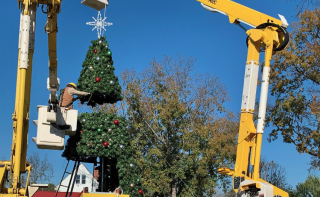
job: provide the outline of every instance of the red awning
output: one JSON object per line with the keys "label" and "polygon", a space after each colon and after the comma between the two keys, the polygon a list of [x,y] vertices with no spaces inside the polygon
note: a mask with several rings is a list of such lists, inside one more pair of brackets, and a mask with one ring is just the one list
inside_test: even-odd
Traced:
{"label": "red awning", "polygon": [[[31,197],[55,197],[56,192],[54,191],[38,191]],[[82,193],[77,192],[72,192],[72,197],[78,197],[83,193],[81,192]],[[57,197],[65,197],[66,193],[67,192],[58,192]],[[69,194],[68,192],[68,197],[69,197],[70,192]]]}

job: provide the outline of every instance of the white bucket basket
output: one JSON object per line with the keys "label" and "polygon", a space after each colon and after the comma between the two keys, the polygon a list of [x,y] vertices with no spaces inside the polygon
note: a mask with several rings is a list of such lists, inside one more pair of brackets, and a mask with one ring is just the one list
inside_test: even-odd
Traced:
{"label": "white bucket basket", "polygon": [[48,106],[38,106],[38,120],[33,121],[37,128],[37,137],[32,138],[35,143],[39,149],[43,149],[62,150],[64,149],[65,135],[73,136],[76,132],[77,126],[78,110],[70,110],[58,107],[56,114],[54,111],[48,112]]}

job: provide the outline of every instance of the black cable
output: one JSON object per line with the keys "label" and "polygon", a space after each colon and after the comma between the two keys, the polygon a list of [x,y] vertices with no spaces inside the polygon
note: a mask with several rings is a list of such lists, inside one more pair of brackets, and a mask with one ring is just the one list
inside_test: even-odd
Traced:
{"label": "black cable", "polygon": [[285,37],[284,41],[276,48],[273,48],[273,51],[280,51],[284,49],[287,45],[289,42],[289,38],[290,38],[289,34],[286,29],[279,25],[272,23],[264,23],[256,27],[256,29],[264,29],[269,26],[277,27],[280,31],[281,30]]}
{"label": "black cable", "polygon": [[[285,38],[282,43],[278,47],[274,48],[273,47],[273,51],[280,51],[284,49],[287,45],[289,42],[290,36],[286,29],[279,25],[272,23],[263,23],[256,27],[256,29],[264,29],[269,26],[276,27],[284,34]],[[249,35],[246,40],[247,47],[248,47],[249,37]]]}
{"label": "black cable", "polygon": [[45,14],[49,13],[48,8],[46,12],[42,9],[44,8],[44,4],[42,4],[41,9],[44,14]]}

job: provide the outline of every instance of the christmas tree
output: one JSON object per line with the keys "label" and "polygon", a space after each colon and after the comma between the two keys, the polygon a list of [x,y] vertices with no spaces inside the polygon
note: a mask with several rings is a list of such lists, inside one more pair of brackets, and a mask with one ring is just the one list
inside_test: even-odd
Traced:
{"label": "christmas tree", "polygon": [[[78,116],[77,134],[68,139],[62,156],[70,160],[95,163],[97,158],[100,157],[99,176],[99,191],[112,192],[117,188],[121,188],[124,194],[128,194],[133,197],[143,194],[141,187],[138,167],[135,160],[132,156],[133,152],[130,142],[130,137],[127,132],[127,123],[126,118],[114,114],[110,114],[102,112],[95,112],[91,113],[83,113]],[[114,74],[113,62],[111,56],[111,52],[108,48],[108,44],[104,36],[99,39],[92,41],[93,45],[89,47],[86,59],[83,64],[83,69],[78,80],[78,89],[92,93],[93,96],[81,98],[82,103],[87,102],[87,105],[92,106],[100,105],[106,103],[114,103],[122,99],[121,94],[121,88],[119,84],[118,79]]]}
{"label": "christmas tree", "polygon": [[121,91],[121,87],[118,80],[114,73],[115,68],[113,67],[112,53],[109,48],[108,42],[105,39],[105,37],[101,37],[101,38],[97,40],[93,40],[91,45],[86,55],[86,58],[82,65],[83,69],[80,74],[77,85],[77,89],[81,91],[89,92],[92,94],[89,96],[79,98],[82,104],[86,102],[90,106],[94,106],[97,104],[101,105],[105,103],[114,103],[118,101],[122,100]]}

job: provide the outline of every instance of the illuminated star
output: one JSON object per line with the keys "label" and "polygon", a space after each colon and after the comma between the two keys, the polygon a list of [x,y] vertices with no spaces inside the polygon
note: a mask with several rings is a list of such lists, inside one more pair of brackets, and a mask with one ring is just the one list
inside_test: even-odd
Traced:
{"label": "illuminated star", "polygon": [[[95,20],[92,22],[88,22],[85,24],[94,26],[94,29],[93,27],[92,31],[96,29],[97,29],[98,38],[99,38],[103,35],[104,31],[105,31],[106,31],[105,26],[109,26],[113,25],[113,23],[105,22],[105,21],[107,17],[105,17],[102,19],[100,11],[98,11],[98,16],[96,20],[94,17],[91,17]],[[105,30],[103,31],[101,30]]]}

